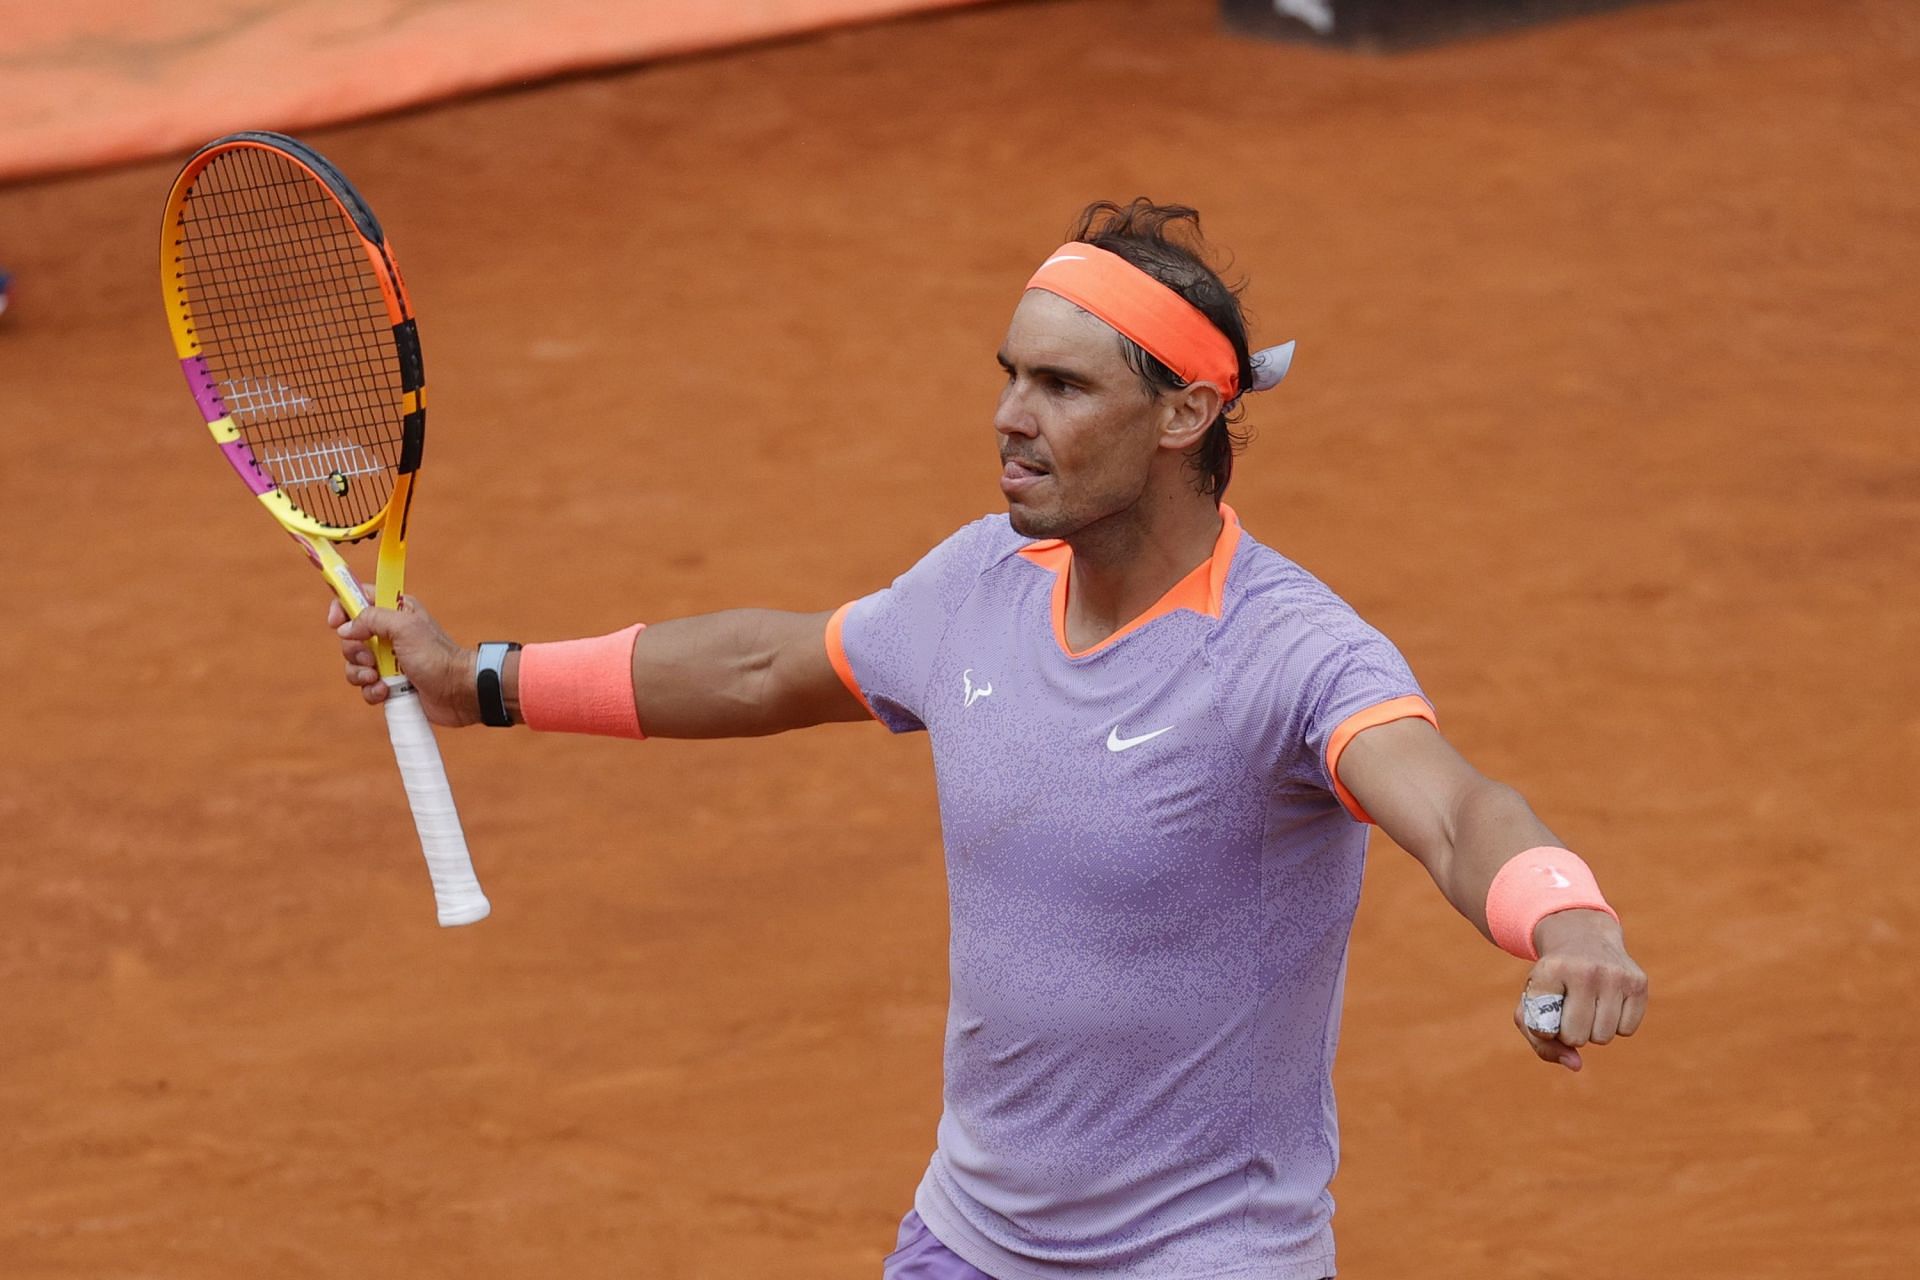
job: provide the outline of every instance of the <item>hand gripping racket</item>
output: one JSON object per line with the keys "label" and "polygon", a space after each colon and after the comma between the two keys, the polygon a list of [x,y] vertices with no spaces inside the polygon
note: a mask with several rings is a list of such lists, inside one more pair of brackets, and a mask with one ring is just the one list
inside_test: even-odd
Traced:
{"label": "hand gripping racket", "polygon": [[[291,137],[244,131],[207,144],[188,161],[169,194],[161,238],[162,288],[175,347],[192,394],[221,452],[267,511],[304,549],[352,617],[369,604],[338,546],[378,535],[375,598],[383,608],[397,607],[403,580],[408,516],[424,442],[424,376],[413,311],[382,229],[357,191],[319,154]],[[418,699],[384,640],[370,643],[390,694],[385,703],[388,728],[431,877],[441,926],[468,924],[486,917],[491,907],[477,882],[437,745]]]}

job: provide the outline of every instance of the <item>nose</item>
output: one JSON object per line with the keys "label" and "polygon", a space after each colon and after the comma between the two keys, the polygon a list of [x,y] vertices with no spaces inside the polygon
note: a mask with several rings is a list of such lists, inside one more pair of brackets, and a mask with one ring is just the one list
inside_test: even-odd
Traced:
{"label": "nose", "polygon": [[999,395],[993,422],[995,430],[1003,436],[1020,436],[1031,437],[1037,434],[1034,418],[1027,408],[1018,378],[1010,379]]}

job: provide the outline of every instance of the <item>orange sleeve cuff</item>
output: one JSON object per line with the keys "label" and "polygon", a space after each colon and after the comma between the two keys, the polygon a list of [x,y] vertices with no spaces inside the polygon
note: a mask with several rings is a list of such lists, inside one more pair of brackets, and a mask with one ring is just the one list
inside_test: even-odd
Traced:
{"label": "orange sleeve cuff", "polygon": [[1437,727],[1437,718],[1430,704],[1419,695],[1406,695],[1365,708],[1347,717],[1330,736],[1326,750],[1326,770],[1333,783],[1335,795],[1343,806],[1356,821],[1373,825],[1373,820],[1339,779],[1338,762],[1345,749],[1358,734],[1370,728],[1405,718],[1420,718]]}
{"label": "orange sleeve cuff", "polygon": [[849,602],[836,609],[829,619],[825,631],[825,645],[828,658],[835,672],[843,684],[875,720],[879,719],[861,689],[852,669],[844,647],[842,631],[845,617],[854,602]]}

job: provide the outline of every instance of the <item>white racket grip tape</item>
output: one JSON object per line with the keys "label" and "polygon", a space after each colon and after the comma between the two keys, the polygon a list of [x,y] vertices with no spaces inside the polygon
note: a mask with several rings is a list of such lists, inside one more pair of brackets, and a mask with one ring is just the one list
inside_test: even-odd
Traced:
{"label": "white racket grip tape", "polygon": [[388,730],[430,875],[441,927],[451,927],[477,922],[490,914],[490,905],[475,876],[463,831],[435,738],[416,693],[405,676],[384,677],[391,691],[385,702]]}

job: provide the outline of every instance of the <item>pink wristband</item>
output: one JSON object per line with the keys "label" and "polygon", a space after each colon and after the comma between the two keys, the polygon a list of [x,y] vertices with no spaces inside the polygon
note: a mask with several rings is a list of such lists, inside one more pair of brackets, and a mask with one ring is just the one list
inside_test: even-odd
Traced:
{"label": "pink wristband", "polygon": [[1541,919],[1559,911],[1582,908],[1601,911],[1618,920],[1617,913],[1607,904],[1589,867],[1579,856],[1561,847],[1541,846],[1517,854],[1503,865],[1490,883],[1486,904],[1487,922],[1494,941],[1504,950],[1531,961],[1540,958],[1532,936]]}
{"label": "pink wristband", "polygon": [[645,624],[636,624],[618,632],[595,638],[525,645],[521,650],[518,673],[518,697],[521,720],[533,730],[594,734],[645,739],[637,714],[632,675],[632,653],[636,638]]}

